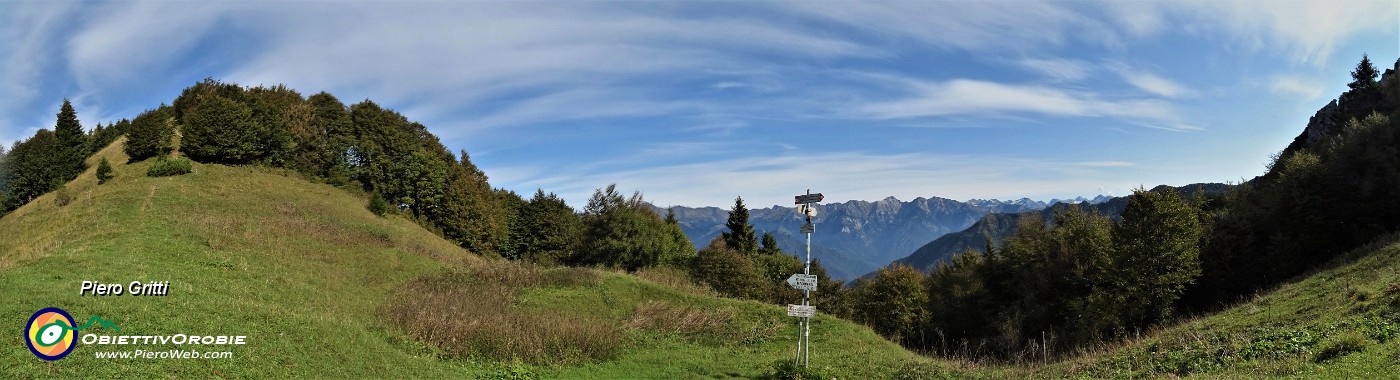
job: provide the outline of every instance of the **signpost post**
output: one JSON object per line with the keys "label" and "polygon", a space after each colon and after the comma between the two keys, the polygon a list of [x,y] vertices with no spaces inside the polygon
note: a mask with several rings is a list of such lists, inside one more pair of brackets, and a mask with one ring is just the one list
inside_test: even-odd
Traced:
{"label": "signpost post", "polygon": [[795,274],[788,278],[788,284],[797,289],[803,290],[803,300],[801,305],[789,305],[787,315],[799,318],[800,332],[795,362],[805,367],[810,363],[810,328],[811,318],[815,316],[816,310],[815,306],[811,305],[811,293],[817,289],[817,276],[811,274],[811,235],[815,232],[815,227],[811,220],[814,204],[822,201],[824,197],[822,193],[812,194],[809,188],[806,194],[795,196],[795,204],[799,205],[805,217],[805,221],[800,230],[806,237],[807,244],[804,270],[803,274]]}

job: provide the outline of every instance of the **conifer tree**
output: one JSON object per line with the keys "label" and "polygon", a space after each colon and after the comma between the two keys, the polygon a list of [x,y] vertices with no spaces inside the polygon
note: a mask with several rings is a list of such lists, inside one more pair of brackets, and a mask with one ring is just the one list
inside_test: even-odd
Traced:
{"label": "conifer tree", "polygon": [[57,116],[57,120],[54,131],[58,144],[54,163],[59,177],[64,181],[74,178],[84,170],[85,166],[83,162],[87,152],[87,137],[69,100],[65,99]]}
{"label": "conifer tree", "polygon": [[782,254],[781,248],[778,247],[776,240],[772,234],[765,231],[761,240],[761,247],[758,251],[763,254]]}
{"label": "conifer tree", "polygon": [[54,132],[42,128],[33,137],[18,144],[8,153],[9,193],[5,209],[12,210],[27,203],[33,199],[56,188],[65,181],[59,178],[58,166],[54,163],[59,144]]}
{"label": "conifer tree", "polygon": [[1370,88],[1375,86],[1378,73],[1377,69],[1372,63],[1367,55],[1363,53],[1363,59],[1357,64],[1356,69],[1351,72],[1352,82],[1348,83],[1349,88],[1356,90]]}
{"label": "conifer tree", "polygon": [[113,178],[112,168],[108,160],[105,157],[100,160],[95,174],[99,185],[104,183],[112,178]]}
{"label": "conifer tree", "polygon": [[730,211],[726,225],[730,232],[723,232],[722,236],[727,246],[742,254],[749,255],[757,253],[758,243],[753,226],[749,222],[749,216],[748,211],[743,202],[742,197],[736,197],[734,208]]}

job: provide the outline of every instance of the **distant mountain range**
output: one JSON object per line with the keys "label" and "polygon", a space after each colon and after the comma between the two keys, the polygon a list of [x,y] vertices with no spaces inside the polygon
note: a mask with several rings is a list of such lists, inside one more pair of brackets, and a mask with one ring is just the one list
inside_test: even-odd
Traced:
{"label": "distant mountain range", "polygon": [[[1015,232],[1020,218],[1031,216],[1041,217],[1048,222],[1052,222],[1057,211],[1062,210],[1069,205],[1051,203],[1055,206],[1031,211],[1005,213],[1001,212],[988,214],[966,229],[953,233],[946,234],[918,248],[908,256],[894,261],[907,264],[924,271],[931,270],[941,263],[945,262],[954,255],[970,248],[982,250],[988,238],[996,245]],[[1127,203],[1127,197],[1110,197],[1098,196],[1090,203],[1093,210],[1117,220]],[[1163,185],[1156,187],[1153,191],[1172,189],[1187,197],[1192,197],[1199,188],[1208,194],[1222,194],[1230,189],[1230,185],[1215,183],[1204,183],[1174,187]]]}
{"label": "distant mountain range", "polygon": [[[1024,198],[1012,201],[974,199],[966,202],[936,197],[916,199],[906,202],[890,197],[875,202],[853,201],[817,205],[816,231],[813,235],[812,258],[820,261],[833,278],[849,280],[882,267],[943,235],[964,230],[990,213],[1016,213],[1039,210],[1056,203],[1102,202],[1111,198],[1102,195],[1092,199],[1080,198],[1042,202]],[[780,248],[790,254],[805,254],[806,242],[799,230],[804,218],[792,207],[774,206],[769,208],[750,209],[750,222],[760,237],[764,231],[774,234]],[[716,207],[691,208],[676,206],[674,210],[682,229],[697,247],[703,247],[724,231],[729,210]],[[666,208],[653,206],[659,214],[665,215]]]}

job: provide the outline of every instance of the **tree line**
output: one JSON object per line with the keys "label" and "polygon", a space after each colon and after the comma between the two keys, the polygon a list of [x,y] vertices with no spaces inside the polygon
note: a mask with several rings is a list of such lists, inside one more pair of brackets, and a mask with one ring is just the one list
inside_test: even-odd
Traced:
{"label": "tree line", "polygon": [[1307,145],[1300,140],[1276,156],[1265,175],[1237,186],[1222,195],[1193,194],[1186,197],[1170,189],[1134,191],[1118,221],[1076,206],[1062,208],[1049,223],[1038,217],[1020,218],[1016,231],[998,245],[988,241],[983,248],[966,251],[926,274],[905,265],[890,266],[842,291],[851,306],[843,316],[868,325],[890,339],[919,350],[953,356],[1010,359],[1071,352],[1093,344],[1120,339],[1187,313],[1214,311],[1307,272],[1381,236],[1400,231],[1400,125],[1400,75],[1389,69],[1382,78],[1366,56],[1352,73],[1348,90],[1340,96],[1337,116],[1345,126]]}
{"label": "tree line", "polygon": [[0,144],[0,216],[5,214],[48,192],[60,189],[67,182],[75,178],[87,169],[85,158],[120,137],[124,123],[115,123],[110,126],[97,125],[92,131],[85,131],[77,117],[76,112],[69,100],[65,98],[56,117],[56,122],[53,129],[40,129],[31,137],[14,143],[8,150]]}
{"label": "tree line", "polygon": [[[472,163],[466,150],[453,155],[426,127],[368,99],[348,106],[326,91],[306,97],[284,86],[245,87],[208,78],[185,89],[173,101],[105,126],[101,124],[85,133],[70,102],[63,102],[54,131],[44,129],[9,149],[0,148],[0,210],[10,211],[70,181],[85,170],[84,158],[126,135],[123,149],[132,163],[180,155],[204,164],[255,165],[295,170],[306,178],[366,192],[376,214],[394,213],[404,216],[474,252],[547,265],[605,266],[633,270],[669,263],[688,266],[695,250],[673,219],[668,222],[650,210],[639,192],[625,198],[613,184],[598,190],[580,214],[554,194],[540,190],[528,201],[514,192],[491,188],[487,176]],[[103,183],[111,178],[111,166],[97,173]]]}

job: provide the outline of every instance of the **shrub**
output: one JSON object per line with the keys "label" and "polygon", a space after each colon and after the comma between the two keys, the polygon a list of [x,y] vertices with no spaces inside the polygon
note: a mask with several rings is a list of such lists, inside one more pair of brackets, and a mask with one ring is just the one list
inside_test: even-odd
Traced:
{"label": "shrub", "polygon": [[372,194],[367,206],[368,210],[377,216],[384,216],[389,209],[389,204],[378,192]]}
{"label": "shrub", "polygon": [[149,166],[147,172],[147,176],[152,177],[173,176],[187,174],[192,171],[192,160],[182,157],[170,159],[160,155],[160,158]]}
{"label": "shrub", "polygon": [[55,194],[55,203],[58,207],[62,207],[68,205],[73,200],[73,196],[68,191],[66,188],[61,186],[58,189]]}
{"label": "shrub", "polygon": [[100,161],[98,166],[96,170],[96,177],[99,185],[104,183],[114,177],[113,170],[108,160],[104,156]]}
{"label": "shrub", "polygon": [[708,246],[699,252],[695,262],[693,277],[697,280],[708,284],[717,292],[727,297],[756,299],[766,293],[765,285],[761,275],[748,258],[726,245],[722,239],[717,238]]}

